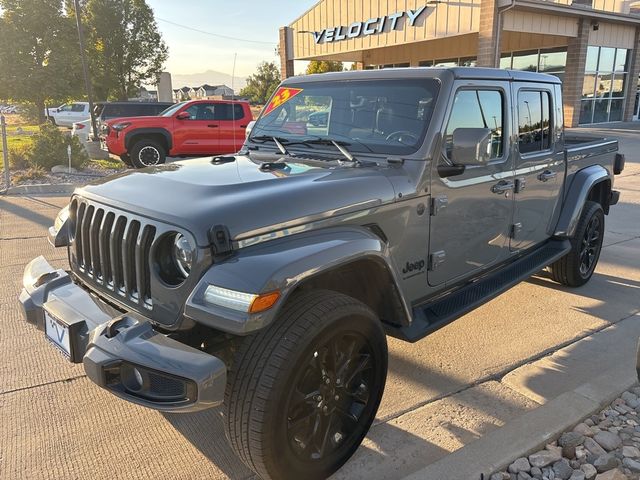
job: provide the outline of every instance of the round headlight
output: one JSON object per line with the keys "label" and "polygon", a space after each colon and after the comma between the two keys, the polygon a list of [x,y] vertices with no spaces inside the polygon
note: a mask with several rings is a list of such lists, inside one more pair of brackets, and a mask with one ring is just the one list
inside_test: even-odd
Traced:
{"label": "round headlight", "polygon": [[176,266],[182,275],[186,278],[190,273],[195,257],[195,247],[193,246],[188,238],[181,234],[177,234],[174,239],[173,250],[173,255]]}

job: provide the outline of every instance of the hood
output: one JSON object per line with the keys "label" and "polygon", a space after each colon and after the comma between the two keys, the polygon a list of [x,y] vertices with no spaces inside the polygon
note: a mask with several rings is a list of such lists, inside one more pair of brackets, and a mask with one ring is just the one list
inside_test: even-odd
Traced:
{"label": "hood", "polygon": [[356,167],[346,166],[331,168],[331,163],[318,166],[287,161],[287,169],[267,171],[260,170],[260,163],[243,156],[235,156],[236,160],[228,163],[212,163],[212,157],[182,161],[160,166],[124,172],[76,190],[81,196],[134,213],[187,229],[194,235],[201,246],[209,245],[208,232],[213,225],[226,225],[233,239],[250,237],[257,233],[263,234],[343,213],[368,208],[393,201],[394,191],[384,172],[389,167],[379,166]]}

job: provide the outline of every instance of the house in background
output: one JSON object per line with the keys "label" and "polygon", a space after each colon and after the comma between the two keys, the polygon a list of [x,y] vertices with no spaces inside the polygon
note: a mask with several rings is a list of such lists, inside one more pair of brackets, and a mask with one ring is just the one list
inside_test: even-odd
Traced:
{"label": "house in background", "polygon": [[205,84],[198,87],[190,87],[186,86],[179,89],[173,89],[173,98],[174,102],[178,102],[196,99],[208,99],[217,100],[234,98],[235,93],[233,89],[225,85],[213,85]]}

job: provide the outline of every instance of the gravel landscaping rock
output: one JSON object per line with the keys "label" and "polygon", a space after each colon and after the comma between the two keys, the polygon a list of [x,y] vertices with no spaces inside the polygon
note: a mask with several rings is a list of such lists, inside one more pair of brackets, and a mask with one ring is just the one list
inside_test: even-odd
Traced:
{"label": "gravel landscaping rock", "polygon": [[622,443],[621,438],[616,434],[609,431],[602,431],[594,435],[593,439],[601,446],[608,451],[612,451],[618,448]]}
{"label": "gravel landscaping rock", "polygon": [[549,451],[551,450],[543,450],[529,456],[529,462],[531,466],[542,468],[554,463],[562,458],[561,451],[557,450]]}
{"label": "gravel landscaping rock", "polygon": [[623,394],[607,407],[576,425],[571,431],[565,432],[554,442],[547,445],[545,449],[513,461],[508,467],[508,471],[498,472],[491,476],[490,480],[636,480],[640,480],[640,387],[636,386]]}
{"label": "gravel landscaping rock", "polygon": [[529,461],[524,457],[518,459],[509,466],[508,471],[511,473],[529,472],[531,468]]}
{"label": "gravel landscaping rock", "polygon": [[[44,172],[36,178],[28,178],[27,174],[29,170],[11,170],[11,186],[51,184],[56,185],[69,183],[80,186],[87,184],[95,180],[118,173],[124,170],[124,164],[122,169],[103,168],[96,164],[89,163],[87,167],[82,170],[75,173],[68,174],[68,167],[64,167],[60,173]],[[4,175],[0,175],[0,191],[5,189]],[[15,180],[20,178],[20,181]]]}

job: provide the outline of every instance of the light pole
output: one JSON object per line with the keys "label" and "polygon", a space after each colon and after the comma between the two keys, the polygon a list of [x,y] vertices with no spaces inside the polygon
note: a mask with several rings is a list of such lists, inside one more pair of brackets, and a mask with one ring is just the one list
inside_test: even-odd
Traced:
{"label": "light pole", "polygon": [[79,39],[80,50],[83,73],[88,99],[92,131],[94,140],[97,138],[97,131],[92,94],[92,88],[89,75],[86,58],[84,40],[84,36],[81,18],[79,0],[74,0],[76,20]]}

